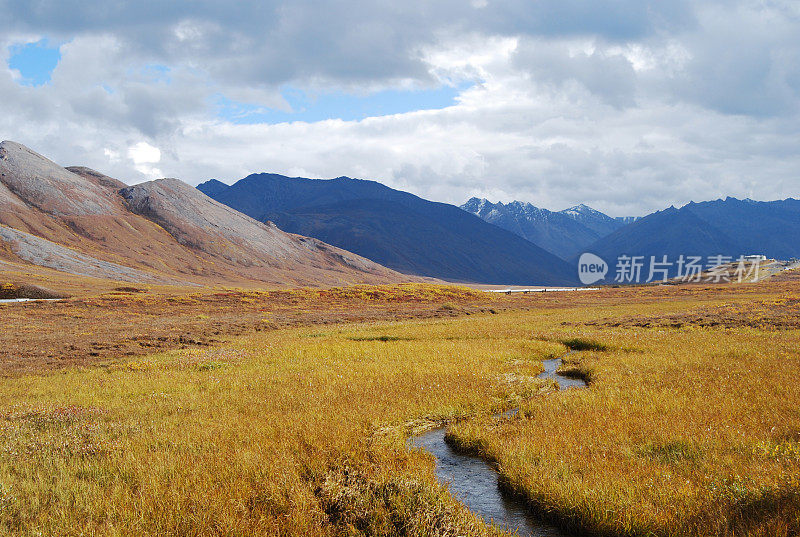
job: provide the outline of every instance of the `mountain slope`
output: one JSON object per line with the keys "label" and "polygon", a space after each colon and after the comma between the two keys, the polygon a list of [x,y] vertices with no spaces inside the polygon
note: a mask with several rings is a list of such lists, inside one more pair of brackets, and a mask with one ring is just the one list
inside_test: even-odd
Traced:
{"label": "mountain slope", "polygon": [[221,202],[262,221],[273,221],[284,231],[306,234],[357,253],[396,270],[455,281],[507,284],[573,284],[573,269],[562,260],[520,237],[490,224],[451,205],[427,201],[408,193],[397,191],[376,182],[343,178],[324,180],[285,177],[273,174],[254,174],[221,191],[215,182],[202,184],[197,187]]}
{"label": "mountain slope", "polygon": [[701,256],[705,264],[710,256],[723,255],[737,258],[742,255],[763,254],[770,258],[787,259],[800,256],[800,200],[791,199],[769,202],[758,202],[729,198],[722,200],[689,204],[679,209],[673,207],[652,214],[628,225],[591,245],[588,250],[602,257],[613,267],[620,255],[640,255],[649,261],[650,255],[660,259],[665,255],[674,263],[681,256]]}
{"label": "mountain slope", "polygon": [[529,203],[514,201],[507,204],[499,203],[492,203],[485,199],[471,198],[460,208],[491,223],[518,235],[566,260],[580,253],[589,245],[624,225],[614,219],[584,205],[578,206],[559,212],[538,208]]}
{"label": "mountain slope", "polygon": [[87,255],[75,250],[27,233],[8,227],[0,225],[0,245],[9,245],[8,249],[16,257],[34,265],[46,267],[76,275],[110,279],[121,281],[142,283],[163,284],[167,283],[180,284],[181,280],[172,280],[166,277],[135,269]]}
{"label": "mountain slope", "polygon": [[242,266],[265,266],[293,270],[296,265],[338,271],[348,268],[363,272],[389,276],[389,271],[368,260],[331,246],[313,238],[290,235],[271,225],[258,222],[202,194],[196,189],[177,179],[161,179],[122,189],[120,193],[130,211],[146,217],[165,229],[181,244],[233,262]]}
{"label": "mountain slope", "polygon": [[123,183],[87,168],[63,168],[23,146],[12,142],[1,142],[0,147],[0,226],[5,226],[0,237],[0,256],[74,273],[130,281],[171,283],[182,282],[216,283],[259,282],[277,285],[338,284],[357,282],[401,281],[407,278],[370,261],[313,239],[287,234],[272,226],[265,225],[212,200],[195,189],[175,179],[164,179],[127,187]]}
{"label": "mountain slope", "polygon": [[681,209],[691,212],[708,223],[720,229],[735,241],[738,250],[742,253],[764,254],[771,258],[786,259],[800,256],[800,200],[790,198],[783,200],[767,202],[760,202],[747,199],[741,200],[729,197],[725,199],[698,203],[690,203]]}
{"label": "mountain slope", "polygon": [[630,226],[621,229],[590,246],[591,251],[609,261],[620,255],[668,256],[668,258],[676,258],[681,255],[733,255],[737,248],[735,243],[725,234],[691,212],[672,208],[668,208],[645,217]]}

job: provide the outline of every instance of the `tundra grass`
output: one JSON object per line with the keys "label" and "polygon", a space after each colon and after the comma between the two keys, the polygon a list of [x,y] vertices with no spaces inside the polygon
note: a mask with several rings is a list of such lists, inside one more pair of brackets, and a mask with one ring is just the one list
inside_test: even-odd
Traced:
{"label": "tundra grass", "polygon": [[[582,341],[602,342],[604,346],[576,345],[587,350],[566,357],[563,371],[589,379],[589,389],[567,391],[526,400],[515,417],[501,422],[483,418],[461,421],[448,431],[449,442],[498,462],[504,486],[527,499],[533,510],[568,527],[596,535],[631,536],[797,536],[800,526],[800,330],[770,330],[757,318],[751,318],[754,328],[740,323],[736,329],[712,328],[688,324],[675,329],[651,328],[580,329]],[[743,313],[745,321],[751,313],[749,309]]]}
{"label": "tundra grass", "polygon": [[[505,486],[527,498],[533,508],[557,521],[605,535],[653,535],[776,536],[797,534],[800,523],[800,384],[800,335],[791,322],[764,322],[765,316],[790,319],[798,313],[785,283],[777,297],[769,287],[748,287],[726,315],[741,321],[713,327],[696,320],[721,305],[720,290],[674,289],[627,292],[618,306],[602,294],[578,297],[581,307],[535,308],[553,297],[529,297],[531,311],[508,311],[449,319],[323,325],[261,332],[210,348],[177,350],[112,362],[100,367],[67,369],[0,380],[0,533],[11,535],[331,535],[491,535],[497,533],[459,505],[435,480],[431,457],[407,447],[407,435],[428,425],[450,421],[450,441],[497,461]],[[564,368],[591,381],[588,390],[559,392],[537,378],[542,360],[565,354],[569,347],[581,348],[568,357]],[[663,326],[657,318],[702,310],[702,316],[688,315],[679,327]],[[519,406],[521,411],[513,419],[491,419],[493,412]],[[755,298],[770,306],[763,311],[736,307]],[[613,321],[645,318],[647,326]]]}
{"label": "tundra grass", "polygon": [[436,482],[428,456],[407,450],[405,440],[412,426],[509,408],[540,390],[541,359],[560,352],[560,344],[532,340],[524,323],[513,329],[495,316],[454,320],[324,327],[276,331],[245,338],[219,349],[172,351],[102,368],[80,369],[0,380],[0,527],[6,535],[488,535],[494,532],[453,500]]}

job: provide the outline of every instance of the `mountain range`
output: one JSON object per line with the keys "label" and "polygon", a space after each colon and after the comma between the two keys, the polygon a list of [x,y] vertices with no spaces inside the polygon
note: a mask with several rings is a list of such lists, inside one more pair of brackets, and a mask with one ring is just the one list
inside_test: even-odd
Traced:
{"label": "mountain range", "polygon": [[271,285],[328,285],[360,282],[379,283],[414,279],[316,239],[286,233],[272,224],[261,223],[213,200],[187,184],[176,179],[160,179],[131,186],[87,168],[63,168],[20,144],[7,141],[0,143],[0,260],[36,265],[74,274],[122,281],[163,284],[254,282]]}
{"label": "mountain range", "polygon": [[737,258],[743,255],[761,255],[775,259],[788,259],[800,257],[800,200],[790,198],[784,200],[765,202],[729,198],[697,203],[692,202],[680,208],[671,207],[651,214],[624,227],[590,245],[587,250],[614,264],[620,255],[667,258],[668,262],[675,262],[681,255],[706,257],[719,255]]}
{"label": "mountain range", "polygon": [[418,281],[425,277],[467,283],[535,285],[568,285],[576,282],[578,255],[591,251],[613,267],[621,254],[676,261],[679,256],[732,256],[756,254],[778,259],[800,258],[800,199],[765,202],[728,198],[665,209],[640,218],[612,218],[583,204],[556,212],[518,201],[504,204],[473,198],[461,207],[422,199],[375,182],[342,177],[328,180],[285,177],[277,174],[252,174],[230,186],[212,179],[194,188],[176,179],[157,179],[132,186],[85,167],[64,168],[18,143],[0,142],[0,265],[47,267],[65,273],[113,280],[159,284],[233,284],[285,286]]}
{"label": "mountain range", "polygon": [[488,200],[473,197],[461,206],[462,209],[479,217],[488,222],[518,235],[566,260],[570,260],[599,239],[608,235],[635,219],[625,219],[613,218],[582,204],[559,212],[555,212],[540,208],[526,202],[514,201],[507,204],[499,203],[492,203]]}
{"label": "mountain range", "polygon": [[[585,205],[579,205],[555,213],[524,202],[492,203],[485,199],[471,198],[462,209],[517,234],[558,255],[576,267],[581,253],[590,252],[600,256],[613,268],[620,256],[641,256],[648,264],[651,257],[671,263],[670,275],[677,275],[679,257],[700,256],[705,267],[713,256],[739,257],[745,255],[763,255],[769,258],[784,259],[800,257],[800,200],[793,199],[765,202],[729,198],[689,204],[679,208],[672,207],[641,217],[610,217]],[[607,278],[616,276],[612,271]]]}
{"label": "mountain range", "polygon": [[199,185],[198,189],[214,199],[263,222],[272,222],[285,231],[314,237],[367,258],[402,273],[422,275],[450,281],[532,285],[561,285],[574,283],[576,278],[574,269],[562,259],[525,239],[489,223],[452,205],[428,201],[408,193],[392,189],[377,182],[341,177],[329,180],[286,177],[274,174],[253,174],[228,187],[215,179]]}

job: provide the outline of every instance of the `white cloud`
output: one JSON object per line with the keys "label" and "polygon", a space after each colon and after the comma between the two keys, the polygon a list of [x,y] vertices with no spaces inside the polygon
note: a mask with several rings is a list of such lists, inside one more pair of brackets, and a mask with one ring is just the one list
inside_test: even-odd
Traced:
{"label": "white cloud", "polygon": [[[330,2],[243,2],[236,11],[214,3],[173,3],[165,10],[136,9],[134,3],[116,2],[99,9],[89,1],[55,3],[48,10],[0,0],[0,62],[0,138],[20,141],[66,165],[87,165],[131,183],[169,174],[194,184],[212,177],[233,181],[250,173],[264,171],[319,177],[347,175],[376,180],[437,200],[460,203],[474,194],[505,202],[518,198],[553,210],[584,202],[615,214],[640,214],[669,205],[729,195],[771,199],[799,195],[800,143],[800,26],[795,2],[717,1],[689,2],[584,2],[561,0],[464,3],[459,0],[395,3],[355,2],[356,20]],[[314,91],[328,87],[363,94],[381,89],[457,85],[472,82],[448,108],[360,120],[270,125],[235,125],[216,117],[215,96],[283,110],[291,108],[280,93],[287,86]],[[64,43],[60,62],[47,86],[33,88],[20,86],[6,65],[9,44],[45,36]],[[151,65],[168,67],[168,77],[152,77]]]}
{"label": "white cloud", "polygon": [[[133,163],[135,169],[146,176],[153,178],[163,177],[161,170],[154,166],[161,161],[161,152],[158,148],[153,146],[146,142],[142,141],[130,147],[127,152],[128,157]],[[108,150],[103,152],[108,155]]]}

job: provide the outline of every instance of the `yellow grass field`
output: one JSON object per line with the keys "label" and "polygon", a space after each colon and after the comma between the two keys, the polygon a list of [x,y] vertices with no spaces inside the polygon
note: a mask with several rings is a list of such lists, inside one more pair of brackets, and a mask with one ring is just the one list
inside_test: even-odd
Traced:
{"label": "yellow grass field", "polygon": [[[458,504],[435,480],[431,456],[406,446],[409,433],[449,420],[451,442],[497,461],[506,487],[525,496],[533,508],[556,521],[602,535],[662,535],[789,536],[800,530],[800,332],[791,324],[798,316],[800,285],[791,282],[718,289],[610,290],[574,298],[581,306],[543,307],[553,296],[514,297],[510,310],[448,318],[319,325],[266,331],[231,339],[210,348],[188,348],[0,379],[0,531],[7,535],[420,535],[490,535],[498,533]],[[588,390],[556,392],[552,383],[536,379],[542,360],[566,353],[565,340],[573,347],[597,347],[570,355],[568,367],[591,381]],[[712,326],[699,321],[718,309],[741,322]],[[498,420],[492,413],[519,406],[517,417]]]}

